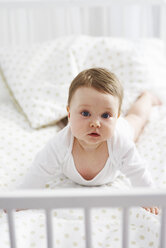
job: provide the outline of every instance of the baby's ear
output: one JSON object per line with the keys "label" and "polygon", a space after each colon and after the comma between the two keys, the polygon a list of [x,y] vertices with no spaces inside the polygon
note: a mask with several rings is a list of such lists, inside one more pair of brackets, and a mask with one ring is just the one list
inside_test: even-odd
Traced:
{"label": "baby's ear", "polygon": [[68,118],[70,118],[70,110],[69,106],[66,107],[68,114]]}

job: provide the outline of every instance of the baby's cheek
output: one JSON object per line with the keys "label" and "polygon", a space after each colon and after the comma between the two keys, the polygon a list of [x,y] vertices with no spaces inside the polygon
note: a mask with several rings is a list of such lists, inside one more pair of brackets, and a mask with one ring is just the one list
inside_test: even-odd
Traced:
{"label": "baby's cheek", "polygon": [[108,137],[110,138],[114,135],[115,129],[115,125],[112,125],[108,127],[107,132]]}
{"label": "baby's cheek", "polygon": [[76,137],[79,136],[80,132],[81,132],[81,128],[78,122],[70,122],[71,131],[74,137],[75,135]]}

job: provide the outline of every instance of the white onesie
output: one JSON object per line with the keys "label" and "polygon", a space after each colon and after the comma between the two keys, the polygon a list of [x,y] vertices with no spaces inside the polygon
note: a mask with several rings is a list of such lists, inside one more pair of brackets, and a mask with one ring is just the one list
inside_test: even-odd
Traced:
{"label": "white onesie", "polygon": [[74,162],[73,158],[72,153],[73,142],[74,138],[71,132],[69,124],[63,129],[56,134],[36,156],[31,168],[19,188],[24,189],[37,188],[41,188],[45,187],[45,184],[50,181],[63,174],[72,181],[81,185],[90,186],[94,186],[106,184],[113,182],[120,173],[121,172],[129,178],[133,186],[145,186],[153,187],[153,182],[151,176],[147,169],[145,163],[141,159],[137,151],[134,143],[131,138],[132,134],[128,123],[124,118],[120,117],[117,122],[115,132],[112,138],[107,140],[107,144],[109,153],[109,156],[104,167],[93,179],[89,180],[84,179],[79,173],[76,168]]}

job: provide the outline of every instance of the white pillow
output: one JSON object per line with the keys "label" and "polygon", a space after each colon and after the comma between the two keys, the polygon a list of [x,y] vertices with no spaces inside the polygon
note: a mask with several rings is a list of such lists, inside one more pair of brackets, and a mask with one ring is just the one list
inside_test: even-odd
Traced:
{"label": "white pillow", "polygon": [[70,48],[73,42],[73,37],[58,39],[54,41],[48,42],[41,44],[36,44],[29,47],[0,49],[0,62],[7,84],[13,93],[13,96],[20,106],[33,128],[38,128],[58,121],[66,115],[66,105],[68,90],[71,81],[78,71],[76,66],[74,57]]}
{"label": "white pillow", "polygon": [[156,39],[147,40],[143,39],[145,40],[140,40],[139,45],[139,49],[146,55],[145,58],[145,62],[147,66],[148,76],[150,84],[150,85],[149,89],[157,95],[159,96],[163,103],[165,102],[166,104],[166,48],[165,44],[162,40]]}
{"label": "white pillow", "polygon": [[78,63],[78,67],[80,71],[86,68],[95,67],[104,67],[109,69],[115,73],[118,77],[124,86],[124,87],[135,86],[136,83],[141,84],[147,82],[147,71],[144,60],[142,60],[142,56],[140,55],[140,51],[137,51],[136,43],[128,40],[115,38],[103,37],[91,37],[90,42],[88,38],[88,44],[86,38],[80,39],[80,41],[82,52],[82,56],[80,56],[80,50],[73,46],[73,50],[76,48],[75,55]]}
{"label": "white pillow", "polygon": [[0,73],[0,102],[1,102],[5,103],[3,102],[11,101],[10,94],[9,95],[9,90],[8,90],[6,85],[5,84],[4,79],[3,81],[3,76],[1,74],[1,70]]}
{"label": "white pillow", "polygon": [[[163,43],[157,40],[149,40],[131,41],[119,38],[101,37],[79,36],[77,37],[59,38],[53,41],[47,42],[42,44],[34,45],[28,48],[22,48],[6,49],[0,48],[0,63],[8,85],[13,93],[13,97],[16,99],[33,128],[38,128],[55,123],[66,115],[67,94],[69,86],[72,80],[78,73],[84,69],[97,66],[107,68],[114,72],[119,78],[125,89],[125,95],[123,109],[124,113],[142,90],[152,88],[156,82],[156,77],[158,69],[154,70],[154,68],[161,68],[165,60],[163,53]],[[159,58],[155,61],[156,56]]]}
{"label": "white pillow", "polygon": [[122,109],[124,115],[128,109],[140,94],[144,90],[152,90],[160,96],[161,96],[161,91],[165,93],[166,89],[166,65],[165,46],[164,42],[158,39],[149,39],[129,40],[117,38],[103,37],[95,37],[91,38],[87,37],[80,37],[79,43],[81,44],[82,56],[80,56],[80,52],[77,48],[77,46],[72,48],[75,49],[75,55],[77,62],[79,71],[91,67],[104,67],[109,69],[117,75],[121,82],[124,88],[124,99]]}

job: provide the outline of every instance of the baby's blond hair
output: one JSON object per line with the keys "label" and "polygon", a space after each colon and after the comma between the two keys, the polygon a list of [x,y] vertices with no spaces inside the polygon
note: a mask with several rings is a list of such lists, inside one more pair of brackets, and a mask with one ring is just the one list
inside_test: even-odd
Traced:
{"label": "baby's blond hair", "polygon": [[123,96],[123,88],[120,82],[116,76],[115,74],[104,68],[90,68],[79,73],[73,80],[71,84],[69,89],[68,100],[68,106],[70,106],[71,100],[76,90],[81,87],[91,87],[103,93],[108,93],[119,98],[119,108],[118,113],[120,114]]}

